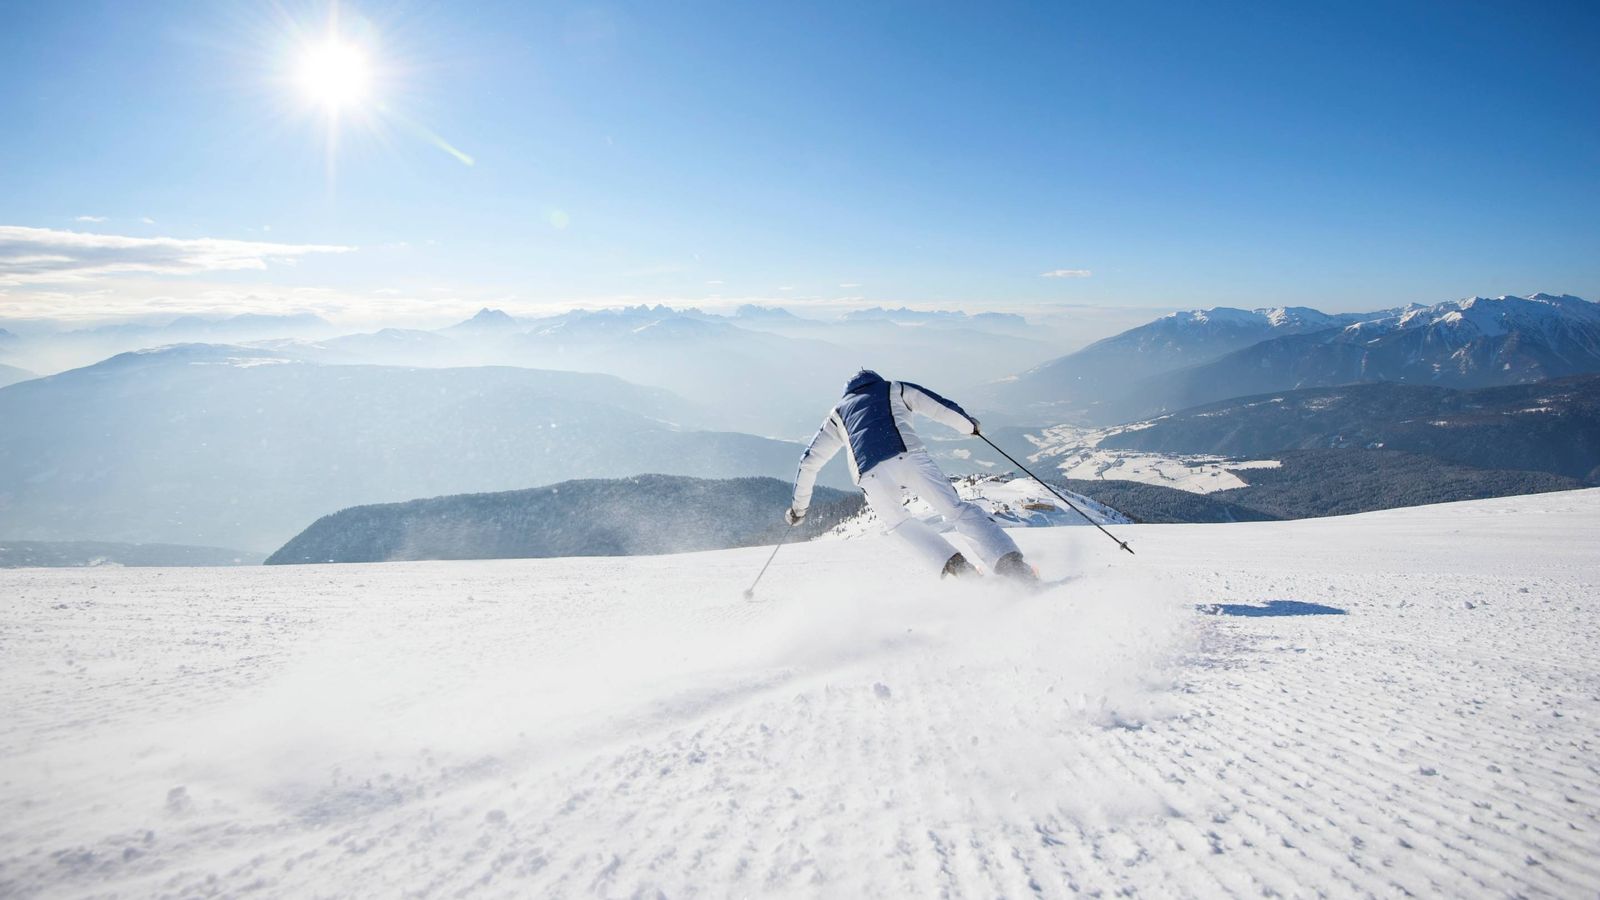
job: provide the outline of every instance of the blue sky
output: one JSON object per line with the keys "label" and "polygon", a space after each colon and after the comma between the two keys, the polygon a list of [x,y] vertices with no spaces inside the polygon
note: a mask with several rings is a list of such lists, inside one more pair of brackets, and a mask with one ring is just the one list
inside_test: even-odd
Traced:
{"label": "blue sky", "polygon": [[[329,153],[327,119],[292,78],[306,39],[327,29],[328,4],[67,2],[7,4],[0,40],[0,240],[0,315],[323,306],[337,313],[451,314],[467,306],[651,300],[712,305],[738,298],[805,304],[878,303],[1020,309],[1056,304],[1144,307],[1304,304],[1342,311],[1468,295],[1551,290],[1600,299],[1600,8],[1591,3],[1108,4],[732,3],[340,3],[340,37],[363,47],[373,69],[371,95],[342,111],[337,152]],[[69,231],[134,238],[120,247],[59,237]]]}

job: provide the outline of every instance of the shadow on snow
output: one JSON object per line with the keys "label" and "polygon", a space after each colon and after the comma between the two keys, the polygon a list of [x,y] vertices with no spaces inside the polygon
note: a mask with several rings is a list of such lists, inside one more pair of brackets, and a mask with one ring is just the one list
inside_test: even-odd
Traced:
{"label": "shadow on snow", "polygon": [[1345,615],[1347,611],[1341,608],[1321,604],[1288,600],[1272,600],[1263,605],[1237,604],[1200,604],[1196,608],[1204,614],[1249,617],[1295,616],[1318,615]]}

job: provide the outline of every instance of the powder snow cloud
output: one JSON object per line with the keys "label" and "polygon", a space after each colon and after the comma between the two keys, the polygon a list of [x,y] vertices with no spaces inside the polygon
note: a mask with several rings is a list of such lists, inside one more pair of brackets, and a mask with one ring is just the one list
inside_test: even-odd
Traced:
{"label": "powder snow cloud", "polygon": [[290,263],[305,255],[349,252],[355,248],[336,245],[288,244],[209,238],[185,239],[161,237],[134,237],[21,226],[0,226],[0,286],[82,282],[113,275],[136,274],[185,275],[221,271],[266,269],[269,263]]}

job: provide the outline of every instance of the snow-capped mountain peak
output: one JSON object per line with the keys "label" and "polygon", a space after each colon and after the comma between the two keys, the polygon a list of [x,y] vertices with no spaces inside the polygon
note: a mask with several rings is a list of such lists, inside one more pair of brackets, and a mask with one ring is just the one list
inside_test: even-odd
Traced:
{"label": "snow-capped mountain peak", "polygon": [[1256,312],[1240,309],[1224,307],[1207,308],[1171,313],[1166,318],[1173,320],[1177,324],[1189,324],[1200,325],[1242,323],[1254,321],[1257,317]]}
{"label": "snow-capped mountain peak", "polygon": [[1548,334],[1570,323],[1600,325],[1600,305],[1575,296],[1536,293],[1527,296],[1503,295],[1494,298],[1477,296],[1441,302],[1430,306],[1412,305],[1394,315],[1374,317],[1348,326],[1346,331],[1353,335],[1370,337],[1417,328],[1436,328],[1462,339],[1502,336],[1514,330]]}
{"label": "snow-capped mountain peak", "polygon": [[755,304],[744,304],[736,309],[732,318],[740,319],[791,321],[796,321],[800,319],[787,309],[782,307],[766,306]]}
{"label": "snow-capped mountain peak", "polygon": [[446,329],[450,332],[465,332],[480,333],[513,331],[519,329],[523,324],[503,310],[485,307],[481,309],[470,318]]}
{"label": "snow-capped mountain peak", "polygon": [[997,405],[1033,405],[1062,417],[1109,424],[1230,397],[1275,390],[1370,381],[1418,382],[1477,387],[1600,371],[1600,305],[1566,294],[1537,293],[1524,296],[1475,297],[1362,313],[1328,314],[1302,307],[1271,307],[1248,310],[1225,307],[1175,312],[1034,367],[994,388]]}
{"label": "snow-capped mountain peak", "polygon": [[1265,316],[1269,324],[1275,329],[1292,328],[1303,330],[1311,330],[1336,326],[1345,317],[1333,316],[1308,307],[1277,307],[1266,309],[1259,309],[1254,311]]}
{"label": "snow-capped mountain peak", "polygon": [[1248,309],[1220,307],[1173,312],[1156,321],[1169,327],[1265,327],[1273,329],[1312,330],[1334,326],[1350,319],[1348,315],[1329,315],[1308,307],[1283,306]]}

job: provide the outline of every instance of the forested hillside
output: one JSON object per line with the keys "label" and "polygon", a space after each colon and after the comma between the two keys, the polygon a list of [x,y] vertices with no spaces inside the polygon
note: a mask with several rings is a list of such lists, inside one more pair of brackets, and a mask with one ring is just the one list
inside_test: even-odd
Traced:
{"label": "forested hillside", "polygon": [[[791,485],[773,478],[702,479],[661,475],[645,475],[631,478],[578,480],[526,490],[448,496],[398,503],[352,507],[321,518],[267,559],[267,564],[386,561],[391,560],[619,556],[670,553],[736,547],[778,540],[788,528],[780,519],[791,498]],[[860,510],[860,496],[818,486],[809,516],[792,537],[805,539],[823,532]]]}

